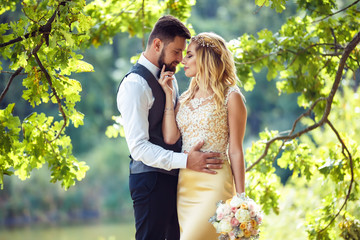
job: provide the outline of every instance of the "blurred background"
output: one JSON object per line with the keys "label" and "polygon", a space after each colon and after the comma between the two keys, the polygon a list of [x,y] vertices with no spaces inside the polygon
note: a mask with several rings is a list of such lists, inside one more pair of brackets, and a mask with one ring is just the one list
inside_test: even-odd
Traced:
{"label": "blurred background", "polygon": [[[67,134],[71,136],[74,154],[81,161],[85,161],[90,168],[85,179],[66,191],[58,184],[49,183],[50,175],[46,167],[34,171],[32,177],[24,182],[14,177],[5,177],[5,187],[0,192],[0,240],[37,239],[69,240],[76,239],[134,239],[134,228],[132,206],[128,188],[128,149],[124,138],[110,139],[105,136],[106,127],[113,123],[112,116],[118,114],[116,106],[116,92],[119,82],[132,65],[129,58],[143,51],[141,39],[129,37],[126,33],[116,35],[112,44],[89,49],[82,53],[85,61],[94,66],[95,72],[77,74],[72,77],[80,81],[83,87],[81,103],[77,104],[77,109],[85,114],[84,125],[77,128],[68,128]],[[228,41],[246,33],[253,34],[266,27],[275,33],[289,16],[295,13],[296,6],[290,2],[284,12],[280,14],[269,8],[258,9],[251,0],[198,0],[187,23],[191,23],[196,33],[207,31],[212,31],[224,37]],[[267,82],[265,70],[256,75],[257,83],[253,92],[244,92],[248,114],[248,124],[245,139],[245,148],[249,147],[253,141],[258,139],[258,133],[266,127],[270,129],[286,130],[290,128],[291,124],[301,112],[296,103],[296,95],[279,96],[275,86],[275,81]],[[16,98],[18,115],[22,118],[34,110],[21,99],[22,86],[20,81],[16,81],[12,87],[12,95],[5,100],[4,105]],[[187,88],[188,80],[181,69],[177,74],[181,92]],[[288,172],[283,170],[278,172],[283,182],[287,180]],[[38,111],[58,111],[55,107],[40,107]],[[298,233],[293,239],[305,239],[305,233]],[[3,90],[5,77],[3,73],[0,77],[0,85]],[[2,16],[1,22],[11,20],[12,16]],[[265,222],[264,227],[268,226],[271,231],[271,224]],[[279,215],[279,225],[283,221]]]}

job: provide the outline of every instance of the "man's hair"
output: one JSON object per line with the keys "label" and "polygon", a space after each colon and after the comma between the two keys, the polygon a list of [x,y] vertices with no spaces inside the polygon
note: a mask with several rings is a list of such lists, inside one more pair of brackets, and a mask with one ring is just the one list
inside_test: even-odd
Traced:
{"label": "man's hair", "polygon": [[166,15],[158,19],[151,33],[150,34],[148,41],[148,45],[151,45],[153,40],[156,38],[158,38],[162,41],[167,45],[168,43],[173,41],[176,36],[180,37],[184,37],[186,39],[190,39],[191,35],[189,31],[185,25],[178,19],[170,15]]}

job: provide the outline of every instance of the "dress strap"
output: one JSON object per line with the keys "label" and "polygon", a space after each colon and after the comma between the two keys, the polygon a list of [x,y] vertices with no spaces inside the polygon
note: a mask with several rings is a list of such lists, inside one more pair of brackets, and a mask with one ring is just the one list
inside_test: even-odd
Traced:
{"label": "dress strap", "polygon": [[245,98],[238,87],[236,86],[232,86],[228,88],[226,95],[225,101],[225,105],[227,105],[229,97],[232,92],[238,92],[241,96],[244,102],[245,102]]}

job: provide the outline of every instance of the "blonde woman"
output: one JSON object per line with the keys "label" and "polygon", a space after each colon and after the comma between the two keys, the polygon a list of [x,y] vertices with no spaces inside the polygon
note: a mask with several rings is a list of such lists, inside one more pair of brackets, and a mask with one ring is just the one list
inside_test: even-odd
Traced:
{"label": "blonde woman", "polygon": [[213,33],[202,33],[191,38],[186,55],[182,62],[186,76],[191,78],[190,86],[181,96],[175,107],[172,99],[175,92],[172,85],[173,72],[162,70],[159,82],[164,90],[166,97],[166,102],[163,120],[163,133],[165,142],[169,144],[174,143],[181,137],[183,142],[182,151],[189,152],[192,146],[200,141],[205,141],[201,151],[206,152],[219,152],[224,162],[223,167],[215,172],[210,163],[207,170],[208,174],[187,169],[181,169],[179,174],[177,206],[180,228],[180,240],[216,240],[219,236],[212,225],[207,221],[215,212],[218,200],[226,200],[232,197],[236,192],[241,193],[245,191],[245,168],[243,150],[243,140],[245,132],[247,113],[242,95],[236,84],[238,80],[236,74],[233,58],[225,43],[224,39]]}

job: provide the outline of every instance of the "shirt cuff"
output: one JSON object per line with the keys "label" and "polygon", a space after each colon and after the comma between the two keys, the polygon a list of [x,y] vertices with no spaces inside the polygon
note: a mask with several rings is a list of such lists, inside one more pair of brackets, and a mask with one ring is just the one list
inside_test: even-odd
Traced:
{"label": "shirt cuff", "polygon": [[172,163],[172,167],[170,168],[175,169],[186,168],[187,164],[187,159],[188,155],[184,153],[178,153],[174,152],[173,155]]}

